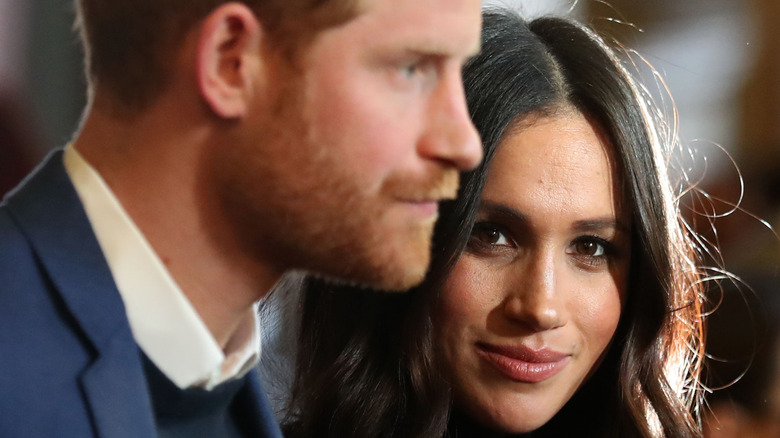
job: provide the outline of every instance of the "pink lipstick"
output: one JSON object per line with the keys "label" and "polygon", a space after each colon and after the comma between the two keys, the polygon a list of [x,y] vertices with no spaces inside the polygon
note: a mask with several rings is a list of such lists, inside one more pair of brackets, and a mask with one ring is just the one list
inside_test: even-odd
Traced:
{"label": "pink lipstick", "polygon": [[570,355],[547,349],[535,350],[522,345],[516,346],[500,346],[489,344],[479,343],[476,348],[480,356],[501,373],[512,380],[525,383],[538,383],[550,378],[563,369],[568,362]]}

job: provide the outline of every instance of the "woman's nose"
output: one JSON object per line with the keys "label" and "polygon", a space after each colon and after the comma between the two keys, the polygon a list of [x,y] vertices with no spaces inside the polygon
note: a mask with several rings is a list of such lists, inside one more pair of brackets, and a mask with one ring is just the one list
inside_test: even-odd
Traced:
{"label": "woman's nose", "polygon": [[562,285],[557,270],[557,263],[553,254],[546,254],[540,251],[531,253],[527,259],[522,262],[513,276],[513,281],[507,283],[508,290],[507,299],[505,303],[505,312],[507,317],[525,325],[535,331],[551,330],[565,324],[564,294],[559,290]]}

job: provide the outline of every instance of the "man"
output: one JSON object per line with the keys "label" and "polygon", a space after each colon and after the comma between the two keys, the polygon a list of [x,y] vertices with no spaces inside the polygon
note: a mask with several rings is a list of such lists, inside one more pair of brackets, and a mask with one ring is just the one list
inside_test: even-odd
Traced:
{"label": "man", "polygon": [[461,89],[460,66],[479,48],[480,0],[258,0],[241,2],[172,0],[80,0],[77,4],[87,60],[91,102],[73,144],[52,154],[0,208],[0,437],[280,436],[253,372],[259,350],[255,305],[285,271],[296,268],[392,291],[419,283],[425,272],[438,201],[455,196],[458,171],[476,166],[482,152],[468,116]]}

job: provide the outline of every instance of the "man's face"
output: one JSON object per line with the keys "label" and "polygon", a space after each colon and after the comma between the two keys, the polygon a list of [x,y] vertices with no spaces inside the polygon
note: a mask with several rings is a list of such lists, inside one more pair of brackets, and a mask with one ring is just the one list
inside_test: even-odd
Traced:
{"label": "man's face", "polygon": [[465,108],[460,72],[463,62],[478,50],[481,21],[479,0],[375,0],[358,16],[344,25],[322,31],[301,56],[297,69],[268,67],[269,87],[277,91],[270,97],[258,98],[254,131],[240,151],[226,151],[231,183],[231,207],[240,209],[244,226],[251,235],[257,250],[281,269],[305,269],[324,276],[390,290],[406,289],[420,282],[428,268],[431,236],[440,200],[456,196],[459,171],[475,167],[482,155],[479,139]]}

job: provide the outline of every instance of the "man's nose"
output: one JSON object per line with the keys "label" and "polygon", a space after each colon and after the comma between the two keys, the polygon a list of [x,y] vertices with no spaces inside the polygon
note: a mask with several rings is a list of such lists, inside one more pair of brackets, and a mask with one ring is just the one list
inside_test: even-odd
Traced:
{"label": "man's nose", "polygon": [[429,123],[427,135],[420,147],[420,153],[428,158],[443,162],[460,170],[469,170],[475,168],[483,158],[483,150],[479,135],[471,119],[467,108],[461,76],[459,71],[443,78],[433,98],[429,115]]}

